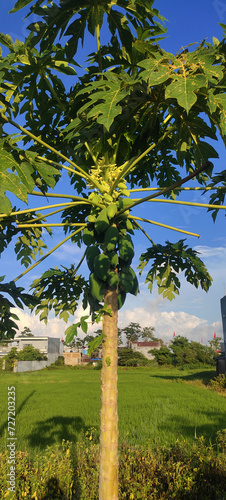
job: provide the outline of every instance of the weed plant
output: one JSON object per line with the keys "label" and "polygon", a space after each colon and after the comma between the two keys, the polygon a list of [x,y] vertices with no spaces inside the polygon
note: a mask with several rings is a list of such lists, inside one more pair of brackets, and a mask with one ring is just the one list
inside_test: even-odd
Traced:
{"label": "weed plant", "polygon": [[212,380],[211,380],[210,384],[212,388],[218,391],[221,391],[226,389],[226,374],[220,374]]}
{"label": "weed plant", "polygon": [[[178,499],[183,500],[226,500],[226,457],[212,446],[206,444],[204,438],[199,438],[191,446],[184,440],[177,440],[175,444],[170,447],[159,448],[153,452],[152,448],[134,447],[129,446],[125,443],[121,443],[119,458],[119,500],[153,500],[157,499],[166,500]],[[47,447],[44,453],[39,453],[32,459],[28,452],[17,452],[16,483],[16,496],[7,491],[7,476],[8,468],[7,453],[0,454],[0,490],[3,498],[18,500],[24,498],[36,500],[98,500],[98,471],[99,447],[96,443],[96,433],[93,427],[89,432],[83,433],[75,446],[65,441],[59,446]]]}

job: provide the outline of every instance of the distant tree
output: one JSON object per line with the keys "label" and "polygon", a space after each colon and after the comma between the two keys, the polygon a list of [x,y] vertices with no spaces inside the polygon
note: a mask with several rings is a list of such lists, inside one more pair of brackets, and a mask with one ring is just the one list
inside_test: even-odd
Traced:
{"label": "distant tree", "polygon": [[155,328],[153,327],[144,327],[141,333],[141,336],[142,340],[147,341],[157,341],[160,339],[158,339],[154,336]]}
{"label": "distant tree", "polygon": [[85,339],[82,339],[78,337],[79,338],[75,338],[72,340],[75,340],[75,347],[79,349],[83,349],[85,345]]}
{"label": "distant tree", "polygon": [[29,327],[25,326],[23,330],[21,332],[17,337],[17,338],[22,337],[34,337],[34,336],[31,331]]}
{"label": "distant tree", "polygon": [[211,365],[215,364],[216,357],[215,350],[210,346],[204,346],[198,342],[193,341],[189,342],[187,338],[182,336],[178,336],[171,342],[170,347],[162,346],[159,350],[153,349],[149,351],[153,354],[155,359],[159,365],[168,364],[172,364],[175,366],[182,366],[191,364],[196,365],[204,364]]}
{"label": "distant tree", "polygon": [[126,337],[127,341],[127,345],[129,348],[130,343],[133,342],[138,341],[138,340],[141,335],[141,326],[137,323],[131,322],[128,326],[122,329],[121,331]]}
{"label": "distant tree", "polygon": [[185,358],[190,356],[189,345],[189,340],[185,337],[178,335],[171,341],[170,348],[171,351],[173,356],[173,363],[176,365],[183,365],[185,361]]}
{"label": "distant tree", "polygon": [[171,352],[169,348],[165,346],[163,346],[159,349],[152,349],[148,352],[152,354],[157,362],[160,366],[165,365],[171,365],[173,361],[173,357]]}
{"label": "distant tree", "polygon": [[73,349],[78,348],[76,349],[83,348],[85,346],[85,342],[84,339],[82,339],[78,337],[74,337],[72,341],[68,343],[65,341],[64,340],[63,344],[71,349]]}
{"label": "distant tree", "polygon": [[170,345],[171,349],[175,352],[188,346],[189,345],[189,341],[186,337],[178,335],[178,336],[175,337],[173,341],[171,341]]}
{"label": "distant tree", "polygon": [[86,335],[84,339],[84,345],[89,346],[89,345],[94,339],[94,335]]}
{"label": "distant tree", "polygon": [[221,348],[220,344],[222,341],[223,340],[219,337],[215,337],[214,339],[208,342],[209,343],[211,347],[215,352],[220,350]]}

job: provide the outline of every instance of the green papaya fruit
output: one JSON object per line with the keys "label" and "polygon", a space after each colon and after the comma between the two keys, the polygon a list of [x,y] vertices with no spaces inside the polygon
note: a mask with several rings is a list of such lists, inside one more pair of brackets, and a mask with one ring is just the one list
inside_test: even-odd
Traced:
{"label": "green papaya fruit", "polygon": [[101,255],[97,255],[94,260],[94,269],[95,273],[100,280],[106,281],[107,278],[110,270],[110,266],[111,266],[110,260],[107,255],[103,254],[99,254]]}
{"label": "green papaya fruit", "polygon": [[101,195],[95,192],[93,192],[89,195],[89,199],[95,203],[99,203],[101,200]]}
{"label": "green papaya fruit", "polygon": [[120,286],[123,290],[123,291],[128,292],[136,296],[139,291],[139,285],[137,277],[133,269],[130,266],[129,270],[128,268],[123,270],[121,274],[120,272],[121,277]]}
{"label": "green papaya fruit", "polygon": [[126,184],[125,181],[121,181],[119,182],[117,187],[120,189],[125,189],[126,188]]}
{"label": "green papaya fruit", "polygon": [[94,312],[99,310],[101,306],[99,301],[92,296],[91,293],[90,293],[88,297],[88,302],[90,306],[91,312]]}
{"label": "green papaya fruit", "polygon": [[132,261],[132,259],[134,255],[134,248],[132,240],[129,234],[125,235],[120,235],[119,238],[119,257],[125,261]]}
{"label": "green papaya fruit", "polygon": [[126,297],[126,293],[122,292],[119,292],[118,295],[118,309],[122,309],[121,308],[123,305],[125,301]]}
{"label": "green papaya fruit", "polygon": [[109,203],[111,203],[113,199],[112,200],[112,196],[107,193],[103,193],[105,194],[103,196],[105,200]]}
{"label": "green papaya fruit", "polygon": [[98,278],[95,273],[91,273],[89,277],[89,282],[90,290],[91,294],[97,301],[102,302],[105,294],[106,289],[104,284],[103,281]]}
{"label": "green papaya fruit", "polygon": [[104,239],[105,247],[106,245],[106,250],[109,252],[114,250],[118,240],[118,237],[119,233],[117,227],[114,226],[110,226],[105,233]]}
{"label": "green papaya fruit", "polygon": [[122,189],[121,192],[122,195],[128,197],[130,196],[130,191],[125,188],[126,189]]}
{"label": "green papaya fruit", "polygon": [[107,215],[109,219],[111,219],[116,215],[117,211],[117,205],[113,203],[111,203],[107,208]]}
{"label": "green papaya fruit", "polygon": [[126,228],[129,233],[130,231],[130,234],[134,234],[133,228],[134,230],[132,222],[127,218],[126,221]]}
{"label": "green papaya fruit", "polygon": [[90,215],[87,216],[87,222],[92,223],[94,223],[96,220],[96,216],[90,214]]}
{"label": "green papaya fruit", "polygon": [[92,244],[94,241],[94,231],[90,229],[86,228],[83,231],[83,240],[84,244],[88,246]]}
{"label": "green papaya fruit", "polygon": [[139,290],[139,285],[138,280],[136,276],[136,274],[134,279],[133,286],[133,287],[130,293],[136,296],[138,294]]}
{"label": "green papaya fruit", "polygon": [[130,262],[125,261],[120,258],[119,259],[119,268],[121,272],[127,272],[130,268]]}
{"label": "green papaya fruit", "polygon": [[99,234],[106,231],[109,226],[109,220],[107,214],[107,208],[104,208],[99,214],[96,220],[95,224],[95,228],[98,234]]}
{"label": "green papaya fruit", "polygon": [[111,271],[108,276],[107,281],[107,283],[111,288],[116,289],[118,285],[119,281],[119,277],[118,273],[116,273],[113,271]]}
{"label": "green papaya fruit", "polygon": [[120,290],[121,288],[123,292],[127,293],[131,293],[134,283],[134,276],[133,271],[130,267],[128,270],[124,272],[120,272],[119,276],[120,284]]}
{"label": "green papaya fruit", "polygon": [[87,264],[91,272],[95,271],[94,270],[94,261],[95,257],[97,257],[100,253],[100,251],[98,247],[96,246],[89,246],[86,251],[86,258]]}
{"label": "green papaya fruit", "polygon": [[115,252],[109,252],[108,254],[109,260],[110,258],[111,267],[115,269],[117,267],[119,260],[118,254]]}
{"label": "green papaya fruit", "polygon": [[129,198],[120,198],[118,201],[118,206],[120,210],[123,209],[127,208],[129,206],[133,203],[133,200]]}

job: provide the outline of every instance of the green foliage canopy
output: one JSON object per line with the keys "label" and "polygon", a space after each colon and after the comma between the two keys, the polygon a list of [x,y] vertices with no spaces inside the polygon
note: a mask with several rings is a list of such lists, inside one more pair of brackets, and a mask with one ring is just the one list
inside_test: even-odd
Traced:
{"label": "green foliage canopy", "polygon": [[152,349],[151,351],[155,359],[159,365],[173,365],[177,366],[192,365],[215,365],[217,356],[216,349],[213,348],[212,341],[209,342],[209,346],[203,345],[198,342],[194,341],[189,342],[189,341],[186,337],[178,335],[171,342],[169,347],[165,346],[161,346],[160,350]]}
{"label": "green foliage canopy", "polygon": [[[134,251],[132,237],[138,229],[145,233],[152,245],[141,255],[140,272],[151,262],[146,278],[150,291],[155,280],[161,293],[171,300],[180,291],[178,272],[183,271],[188,282],[207,290],[211,283],[211,278],[197,254],[182,241],[157,246],[140,224],[135,209],[141,203],[154,201],[160,196],[173,199],[180,194],[182,184],[195,176],[201,186],[224,184],[224,173],[212,177],[211,158],[217,158],[217,152],[208,141],[216,138],[217,129],[225,141],[225,41],[211,44],[204,41],[190,53],[187,48],[174,55],[162,50],[159,43],[165,34],[164,19],[150,2],[119,0],[115,2],[73,2],[61,0],[59,4],[44,1],[39,2],[18,0],[12,13],[31,4],[28,16],[34,13],[41,20],[29,26],[31,32],[24,42],[13,42],[9,35],[0,34],[1,44],[7,48],[8,54],[1,57],[1,119],[2,129],[0,163],[1,188],[0,205],[2,232],[1,251],[17,236],[15,250],[18,258],[29,270],[32,261],[39,257],[39,262],[52,253],[51,249],[44,257],[44,227],[51,233],[46,219],[61,213],[61,224],[65,234],[64,241],[87,245],[86,258],[91,271],[89,282],[77,274],[77,268],[50,269],[31,288],[40,303],[36,310],[46,322],[50,309],[66,321],[69,314],[74,314],[79,298],[83,295],[83,307],[89,306],[92,314],[98,313],[108,286],[118,289],[119,307],[123,305],[127,293],[137,294],[139,289],[136,275],[131,266]],[[42,212],[13,209],[6,191],[14,193],[21,201],[28,202],[28,195],[61,197],[62,202],[44,216]],[[96,38],[97,49],[89,58],[87,73],[76,78],[76,57],[79,40],[84,41],[86,29]],[[67,172],[73,193],[67,196],[49,192]],[[132,188],[147,189],[154,182],[159,188],[156,193],[135,200]],[[217,189],[212,196],[214,218],[224,200],[224,190]],[[100,30],[105,18],[111,43],[104,45],[100,41]],[[4,126],[9,122],[20,131],[20,135],[9,134]],[[24,118],[26,129],[15,121],[21,114]],[[68,91],[65,82],[67,77],[74,82]],[[151,224],[155,221],[142,220]],[[119,232],[113,235],[115,227]]]}

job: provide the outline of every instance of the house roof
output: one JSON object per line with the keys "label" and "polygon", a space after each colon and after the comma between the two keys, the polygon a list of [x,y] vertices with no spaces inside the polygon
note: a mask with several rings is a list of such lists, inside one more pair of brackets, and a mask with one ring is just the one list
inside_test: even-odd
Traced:
{"label": "house roof", "polygon": [[132,342],[132,345],[136,345],[135,344],[140,347],[152,347],[159,346],[159,342],[154,341],[150,342],[152,341],[141,342],[143,341],[138,342],[140,341],[138,341]]}
{"label": "house roof", "polygon": [[13,340],[19,340],[17,341],[22,340],[32,341],[37,340],[47,340],[51,337],[46,336],[42,336],[34,337],[36,336],[30,337],[24,336],[26,337],[17,337]]}

